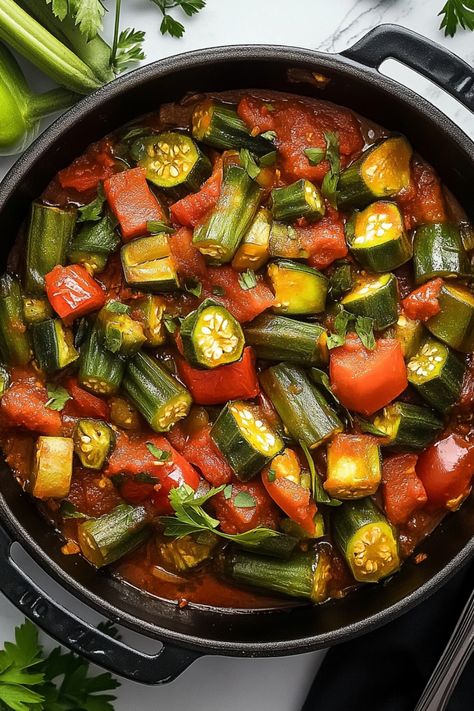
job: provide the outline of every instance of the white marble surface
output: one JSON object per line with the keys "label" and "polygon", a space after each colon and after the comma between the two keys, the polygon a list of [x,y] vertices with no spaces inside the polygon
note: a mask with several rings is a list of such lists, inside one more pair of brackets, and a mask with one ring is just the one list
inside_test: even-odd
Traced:
{"label": "white marble surface", "polygon": [[[228,44],[251,43],[284,44],[337,52],[350,46],[370,29],[382,23],[397,23],[410,28],[446,46],[474,65],[474,34],[460,31],[454,40],[445,37],[438,30],[439,21],[436,16],[445,0],[337,0],[331,3],[326,0],[294,0],[290,4],[284,0],[208,0],[206,11],[186,22],[187,32],[182,40],[161,37],[158,30],[159,14],[147,0],[123,0],[125,25],[148,28],[146,46],[147,62],[196,48]],[[195,711],[238,711],[298,711],[322,657],[319,653],[275,659],[243,660],[209,657],[198,660],[176,682],[162,688],[146,688],[124,681],[116,707],[117,711],[124,711],[132,706],[142,711],[165,709],[175,711],[191,708]],[[451,98],[411,71],[389,60],[383,68],[386,73],[414,89],[438,106],[463,127],[469,135],[474,136],[474,116]],[[0,641],[11,638],[13,626],[21,621],[21,616],[3,597],[0,601]],[[50,85],[34,68],[23,62],[31,83],[39,90]],[[54,595],[76,610],[77,604],[53,584]],[[14,161],[0,157],[0,179]],[[26,567],[38,578],[38,571],[23,561]],[[81,606],[81,612],[92,619],[97,619]],[[111,23],[108,17],[106,31],[110,33]],[[51,641],[43,637],[45,644],[52,645]]]}

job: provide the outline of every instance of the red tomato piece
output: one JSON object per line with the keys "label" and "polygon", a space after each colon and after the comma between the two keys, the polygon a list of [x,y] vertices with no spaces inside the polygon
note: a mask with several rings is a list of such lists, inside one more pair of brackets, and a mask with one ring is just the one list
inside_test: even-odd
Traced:
{"label": "red tomato piece", "polygon": [[[197,489],[201,480],[195,469],[181,454],[176,451],[165,437],[155,434],[134,436],[130,437],[122,433],[117,439],[116,446],[104,471],[105,475],[110,477],[119,474],[127,475],[131,478],[139,476],[135,483],[149,483],[148,481],[140,482],[140,478],[148,478],[143,475],[157,479],[152,494],[152,502],[159,514],[172,513],[172,508],[168,499],[169,491],[173,488],[186,484],[195,490]],[[147,447],[147,443],[151,443],[161,451],[171,453],[171,457],[165,461],[161,461],[154,456]]]}
{"label": "red tomato piece", "polygon": [[62,414],[74,417],[86,417],[98,419],[108,420],[110,412],[108,404],[100,398],[88,392],[79,386],[75,378],[70,378],[66,381],[65,386],[72,399],[67,401]]}
{"label": "red tomato piece", "polygon": [[385,511],[389,520],[395,525],[399,525],[405,523],[415,511],[423,507],[427,500],[427,495],[422,482],[416,473],[415,468],[418,459],[417,455],[408,453],[392,456],[384,460],[382,472],[382,491]]}
{"label": "red tomato piece", "polygon": [[367,350],[356,336],[349,335],[344,345],[330,351],[330,379],[335,394],[346,408],[369,416],[386,405],[403,392],[408,384],[405,364],[400,344],[396,339],[378,339],[374,350]]}
{"label": "red tomato piece", "polygon": [[[252,320],[258,315],[274,304],[274,295],[262,279],[258,279],[256,286],[247,290],[243,289],[239,282],[239,274],[230,267],[225,265],[220,267],[209,267],[207,279],[203,280],[203,298],[210,298],[222,304],[240,323]],[[216,286],[220,287],[226,292],[222,295],[214,294],[213,290]]]}
{"label": "red tomato piece", "polygon": [[59,412],[45,407],[49,397],[45,388],[32,382],[22,381],[13,383],[2,398],[0,406],[2,412],[6,417],[10,426],[16,426],[45,435],[58,436],[61,431],[61,416]]}
{"label": "red tomato piece", "polygon": [[472,442],[467,442],[461,435],[454,433],[440,440],[432,445],[419,456],[416,471],[426,490],[429,504],[434,508],[445,508],[451,510],[456,510],[471,490],[471,482],[474,472],[474,446]]}
{"label": "red tomato piece", "polygon": [[406,315],[411,319],[425,322],[440,311],[440,307],[438,301],[438,297],[444,281],[440,278],[436,278],[427,282],[409,294],[402,302],[402,306]]}
{"label": "red tomato piece", "polygon": [[190,463],[198,468],[205,479],[213,486],[217,487],[230,482],[232,478],[232,471],[227,462],[215,444],[210,435],[211,425],[208,425],[190,436],[185,443],[183,449],[180,450],[183,455]]}
{"label": "red tomato piece", "polygon": [[123,501],[116,488],[111,482],[106,481],[107,486],[104,486],[104,482],[98,472],[75,466],[72,479],[70,492],[67,498],[78,510],[91,517],[98,517],[108,513]]}
{"label": "red tomato piece", "polygon": [[409,189],[401,193],[397,198],[401,206],[404,215],[406,228],[411,229],[421,224],[444,222],[447,221],[446,205],[440,180],[432,167],[418,160],[414,162],[412,169],[412,180]]}
{"label": "red tomato piece", "polygon": [[290,180],[305,178],[320,182],[330,167],[327,160],[313,167],[304,152],[308,148],[326,148],[325,132],[334,132],[338,135],[342,167],[347,164],[349,156],[362,150],[364,145],[359,123],[353,113],[347,109],[322,102],[306,102],[302,99],[279,99],[268,102],[263,99],[247,96],[240,101],[238,108],[239,115],[251,129],[260,133],[272,129],[276,134],[276,142],[283,171]]}
{"label": "red tomato piece", "polygon": [[218,159],[215,164],[211,175],[205,182],[197,193],[191,193],[170,206],[170,213],[173,220],[182,225],[189,227],[195,227],[204,220],[209,211],[215,207],[220,194],[223,174],[222,167],[222,160]]}
{"label": "red tomato piece", "polygon": [[[282,454],[275,457],[272,461],[261,473],[261,479],[266,490],[273,500],[284,512],[288,516],[310,534],[314,534],[314,517],[317,511],[317,507],[311,496],[309,489],[303,487],[293,479],[298,479],[301,471],[297,455],[291,450],[287,449]],[[271,470],[274,477],[270,481],[269,474]]]}
{"label": "red tomato piece", "polygon": [[163,221],[164,213],[157,199],[150,189],[146,180],[146,171],[141,166],[114,174],[104,182],[104,189],[108,204],[119,222],[123,239],[126,241],[138,236],[147,234],[147,222],[152,221]]}
{"label": "red tomato piece", "polygon": [[178,272],[181,277],[191,279],[199,279],[201,280],[207,276],[207,267],[204,257],[192,243],[193,234],[190,229],[183,227],[170,237],[169,243],[172,255]]}
{"label": "red tomato piece", "polygon": [[246,347],[240,360],[234,363],[209,370],[202,370],[192,367],[182,358],[177,359],[177,365],[179,374],[184,383],[190,391],[194,401],[198,404],[209,405],[225,403],[229,400],[240,399],[248,399],[256,397],[260,391],[255,366],[255,359],[252,348]]}
{"label": "red tomato piece", "polygon": [[52,307],[55,311],[66,324],[71,324],[74,320],[101,308],[105,304],[106,294],[99,284],[92,278],[85,268],[80,265],[70,265],[66,267],[57,264],[45,277],[45,286],[48,299]]}
{"label": "red tomato piece", "polygon": [[111,154],[111,144],[106,138],[102,141],[92,144],[86,152],[81,156],[75,159],[72,164],[58,173],[58,177],[59,183],[63,189],[71,189],[81,192],[85,192],[97,189],[99,182],[105,180],[115,173],[117,165],[115,160]]}
{"label": "red tomato piece", "polygon": [[348,249],[345,237],[344,223],[340,215],[330,207],[325,217],[319,222],[302,227],[296,228],[301,246],[309,253],[308,263],[312,266],[318,269],[325,269],[337,259],[345,257],[348,253]]}
{"label": "red tomato piece", "polygon": [[[230,498],[226,499],[223,491],[210,499],[215,515],[219,519],[222,531],[229,534],[242,533],[258,526],[274,529],[278,527],[279,518],[277,508],[260,481],[255,480],[248,482],[233,481]],[[242,491],[254,498],[255,506],[249,507],[241,507],[234,504],[236,497]]]}

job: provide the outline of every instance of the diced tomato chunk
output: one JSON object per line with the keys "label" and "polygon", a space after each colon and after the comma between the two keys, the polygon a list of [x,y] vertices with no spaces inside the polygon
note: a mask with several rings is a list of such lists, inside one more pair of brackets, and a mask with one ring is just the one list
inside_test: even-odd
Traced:
{"label": "diced tomato chunk", "polygon": [[204,220],[209,211],[214,208],[220,195],[222,180],[222,160],[218,159],[215,163],[212,174],[197,193],[192,193],[171,205],[170,209],[170,213],[174,221],[182,225],[189,227],[195,227]]}
{"label": "diced tomato chunk", "polygon": [[427,501],[427,495],[422,482],[416,473],[415,468],[418,459],[417,455],[408,453],[392,456],[384,460],[382,474],[382,491],[385,511],[389,520],[396,526],[407,522],[413,512],[423,507]]}
{"label": "diced tomato chunk", "polygon": [[178,274],[185,279],[197,279],[201,280],[207,276],[207,267],[204,257],[192,243],[193,234],[190,229],[183,227],[170,237],[169,243]]}
{"label": "diced tomato chunk", "polygon": [[326,216],[319,222],[302,227],[296,227],[300,244],[309,253],[308,263],[312,266],[318,269],[325,269],[337,259],[345,257],[348,253],[348,249],[345,237],[344,223],[341,216],[332,208],[328,208]]}
{"label": "diced tomato chunk", "polygon": [[364,144],[359,123],[354,115],[350,110],[319,101],[306,102],[302,99],[278,99],[268,102],[263,99],[247,96],[242,99],[237,107],[239,115],[251,129],[259,133],[271,130],[276,133],[276,144],[279,153],[282,169],[289,180],[304,178],[315,181],[321,181],[329,168],[329,164],[326,160],[315,166],[310,164],[304,151],[308,148],[326,149],[325,132],[335,132],[338,136],[341,159],[343,167],[347,164],[349,156],[362,150]]}
{"label": "diced tomato chunk", "polygon": [[427,282],[409,294],[402,302],[403,309],[408,318],[425,322],[440,311],[440,306],[438,301],[438,297],[444,281],[440,278],[436,278]]}
{"label": "diced tomato chunk", "polygon": [[68,400],[62,412],[65,415],[73,417],[86,417],[107,420],[109,419],[110,409],[107,403],[100,398],[88,392],[79,386],[75,378],[69,378],[65,384],[65,386],[72,399]]}
{"label": "diced tomato chunk", "polygon": [[61,431],[61,417],[59,412],[46,407],[48,400],[47,390],[43,386],[26,381],[19,381],[12,384],[3,397],[0,405],[2,413],[6,416],[9,425],[20,427],[45,435],[58,436]]}
{"label": "diced tomato chunk", "polygon": [[259,392],[259,385],[255,365],[255,357],[251,348],[247,347],[244,351],[241,359],[234,363],[207,370],[201,370],[193,367],[182,358],[177,359],[177,367],[181,378],[190,391],[194,401],[198,404],[205,405],[222,404],[230,400],[255,398]]}
{"label": "diced tomato chunk", "polygon": [[[232,478],[232,470],[210,436],[211,424],[202,428],[188,437],[184,436],[181,426],[177,425],[173,430],[181,429],[181,441],[175,446],[185,458],[193,465],[198,468],[205,479],[213,486],[217,487],[230,482]],[[175,431],[173,437],[173,442],[176,442],[177,433]]]}
{"label": "diced tomato chunk", "polygon": [[152,221],[163,221],[164,213],[157,199],[150,189],[146,180],[146,172],[142,167],[138,167],[117,173],[109,178],[104,183],[104,190],[109,205],[119,222],[124,241],[147,233],[147,222]]}
{"label": "diced tomato chunk", "polygon": [[90,470],[83,468],[75,467],[73,474],[70,491],[67,500],[79,511],[91,517],[98,517],[107,513],[123,502],[122,498],[114,485],[109,481],[102,478],[99,472]]}
{"label": "diced tomato chunk", "polygon": [[426,490],[430,506],[434,508],[445,508],[451,510],[456,510],[469,493],[474,472],[474,442],[465,440],[460,434],[454,433],[445,437],[432,445],[419,456],[416,471]]}
{"label": "diced tomato chunk", "polygon": [[[314,533],[314,517],[317,511],[317,507],[311,496],[310,490],[300,485],[297,480],[300,474],[301,469],[297,455],[293,450],[287,449],[281,454],[275,457],[272,461],[261,473],[262,482],[267,492],[282,511],[311,535]],[[273,477],[268,477],[271,470]]]}
{"label": "diced tomato chunk", "polygon": [[105,304],[106,294],[99,284],[92,278],[85,268],[80,265],[73,264],[66,267],[59,265],[55,266],[45,277],[45,286],[48,299],[52,307],[55,311],[66,324],[71,324],[74,320],[101,308]]}
{"label": "diced tomato chunk", "polygon": [[335,394],[346,408],[369,416],[386,405],[403,392],[408,384],[404,359],[400,344],[396,339],[378,339],[374,350],[365,349],[359,338],[349,334],[344,345],[330,351],[330,379]]}
{"label": "diced tomato chunk", "polygon": [[412,178],[410,187],[399,195],[397,199],[401,206],[404,216],[406,229],[410,229],[422,224],[443,222],[447,221],[446,205],[440,180],[432,167],[418,159],[412,166]]}
{"label": "diced tomato chunk", "polygon": [[[229,266],[209,267],[207,279],[203,281],[203,298],[211,298],[226,307],[239,322],[245,322],[251,320],[274,304],[274,295],[262,279],[258,279],[256,286],[247,290],[243,289],[239,282],[239,274]],[[221,288],[226,292],[222,295],[213,292],[216,286]]]}
{"label": "diced tomato chunk", "polygon": [[78,192],[85,192],[97,189],[99,182],[104,181],[116,172],[117,166],[116,162],[111,153],[111,144],[106,138],[102,141],[92,144],[84,154],[73,161],[70,166],[62,170],[58,174],[58,178],[60,185],[63,189],[72,189]]}
{"label": "diced tomato chunk", "polygon": [[[238,481],[233,481],[231,496],[227,499],[222,491],[210,500],[216,517],[220,520],[221,529],[228,534],[242,533],[258,526],[276,529],[279,521],[278,510],[274,503],[259,480],[254,480],[246,483]],[[246,507],[240,507],[235,504],[235,500],[238,494],[244,492],[253,498],[256,506]]]}

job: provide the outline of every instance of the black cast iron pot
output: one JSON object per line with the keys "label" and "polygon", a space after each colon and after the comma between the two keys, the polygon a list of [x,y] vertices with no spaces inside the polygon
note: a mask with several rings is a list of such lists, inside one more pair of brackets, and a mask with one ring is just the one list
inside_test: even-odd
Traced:
{"label": "black cast iron pot", "polygon": [[[378,627],[423,601],[474,555],[474,498],[467,501],[459,512],[448,517],[423,546],[429,558],[420,566],[408,560],[401,572],[384,584],[368,586],[348,598],[319,607],[300,606],[272,611],[232,611],[192,606],[182,609],[121,583],[105,571],[97,572],[78,556],[62,556],[57,534],[45,524],[33,502],[22,492],[4,464],[0,474],[0,590],[26,615],[60,642],[117,673],[141,682],[158,683],[173,679],[196,658],[206,652],[238,656],[271,656],[305,652],[333,645]],[[121,78],[81,101],[41,136],[12,169],[0,187],[0,213],[1,255],[4,260],[31,201],[40,194],[50,179],[95,140],[141,114],[155,110],[160,103],[177,100],[190,90],[220,90],[255,87],[319,96],[347,106],[390,129],[403,132],[422,155],[432,163],[474,221],[474,143],[433,105],[399,84],[382,76],[377,70],[383,60],[391,56],[417,69],[474,111],[474,70],[454,55],[423,38],[395,26],[381,26],[341,55],[330,55],[302,49],[267,46],[238,46],[198,51],[159,61]],[[165,643],[159,655],[149,656],[131,650],[77,618],[40,591],[10,557],[12,541],[17,541],[65,588],[102,614],[135,630]],[[288,81],[288,69],[307,69],[331,79],[323,91],[307,84],[296,85]]]}

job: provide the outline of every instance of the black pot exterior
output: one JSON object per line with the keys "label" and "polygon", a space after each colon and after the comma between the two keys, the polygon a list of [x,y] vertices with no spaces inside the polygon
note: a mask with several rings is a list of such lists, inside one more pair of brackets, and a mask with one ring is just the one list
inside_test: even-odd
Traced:
{"label": "black pot exterior", "polygon": [[[258,87],[324,98],[349,107],[388,128],[403,132],[417,149],[434,166],[473,220],[474,146],[467,136],[434,107],[402,86],[344,57],[328,55],[307,50],[279,47],[239,46],[198,51],[163,60],[126,75],[81,101],[41,136],[10,172],[0,188],[1,257],[4,261],[29,204],[44,188],[55,173],[83,151],[89,143],[143,113],[155,110],[159,104],[179,99],[188,92]],[[215,653],[239,656],[269,656],[311,651],[341,642],[389,621],[427,597],[474,554],[474,499],[467,501],[459,512],[447,518],[421,548],[429,556],[420,566],[408,560],[401,572],[383,584],[365,588],[348,598],[319,607],[305,606],[268,611],[231,611],[192,606],[183,609],[123,584],[101,570],[98,574],[78,556],[62,556],[57,534],[45,525],[33,502],[22,493],[5,466],[0,473],[0,515],[10,539],[19,541],[64,587],[102,613],[136,631],[198,653]],[[307,84],[289,83],[287,69],[298,67],[322,74],[330,80],[324,91]],[[9,575],[8,541],[0,549],[1,567],[0,590]],[[11,582],[8,594],[28,614],[29,607],[19,602],[20,594],[14,590],[16,581]],[[75,646],[96,660],[92,651],[74,639]],[[64,641],[67,633],[53,628],[52,634]],[[165,680],[158,675],[154,678],[137,675],[133,677],[147,681]]]}

